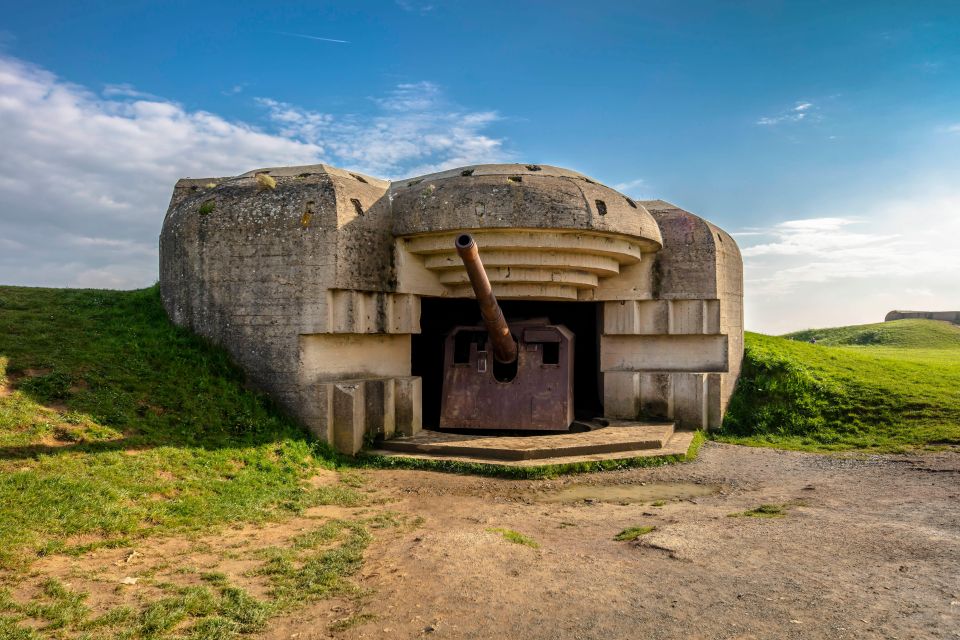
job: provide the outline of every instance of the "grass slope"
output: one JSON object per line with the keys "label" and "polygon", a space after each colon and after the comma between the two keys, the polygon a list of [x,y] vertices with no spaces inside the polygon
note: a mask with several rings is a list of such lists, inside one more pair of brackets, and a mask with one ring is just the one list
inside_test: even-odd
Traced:
{"label": "grass slope", "polygon": [[925,445],[960,444],[960,327],[941,322],[922,320],[904,320],[880,324],[805,331],[778,338],[748,332],[742,374],[722,428],[714,437],[719,440],[744,444],[811,450],[838,450],[855,448],[890,451]]}
{"label": "grass slope", "polygon": [[260,520],[299,511],[316,503],[338,499],[329,489],[307,490],[303,481],[319,467],[331,467],[330,454],[260,396],[244,387],[242,375],[223,352],[169,323],[160,304],[157,288],[127,292],[0,287],[0,452],[0,567],[14,565],[30,555],[71,548],[86,534],[95,534],[100,545],[152,532],[202,528],[221,523]]}

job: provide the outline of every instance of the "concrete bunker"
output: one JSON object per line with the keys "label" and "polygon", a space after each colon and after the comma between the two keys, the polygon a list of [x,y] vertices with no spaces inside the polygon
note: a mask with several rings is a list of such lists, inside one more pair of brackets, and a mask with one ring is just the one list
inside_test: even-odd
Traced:
{"label": "concrete bunker", "polygon": [[[315,433],[343,452],[355,453],[366,443],[417,434],[422,428],[451,430],[454,424],[444,417],[444,347],[455,326],[482,333],[484,325],[470,273],[457,251],[456,239],[469,234],[479,248],[489,285],[506,320],[524,330],[516,345],[552,367],[568,344],[572,355],[570,419],[666,420],[682,429],[718,427],[736,381],[742,355],[742,263],[731,236],[697,216],[664,201],[636,201],[581,174],[548,165],[479,165],[393,182],[321,165],[259,169],[233,178],[184,179],[177,183],[160,237],[161,295],[171,319],[226,347],[251,378]],[[483,428],[550,427],[551,431],[570,427],[545,416],[554,401],[543,395],[541,416],[534,405],[524,425],[502,416],[488,419]],[[481,367],[477,335],[454,346],[460,363]]]}

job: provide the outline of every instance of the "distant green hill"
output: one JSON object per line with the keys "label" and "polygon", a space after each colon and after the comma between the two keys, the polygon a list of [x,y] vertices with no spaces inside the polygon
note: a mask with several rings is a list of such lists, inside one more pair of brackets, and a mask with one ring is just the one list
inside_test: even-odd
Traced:
{"label": "distant green hill", "polygon": [[714,437],[728,442],[812,450],[856,449],[891,450],[927,445],[960,444],[960,327],[943,322],[923,320],[902,320],[888,323],[803,331],[779,337],[748,333],[742,374],[721,431]]}
{"label": "distant green hill", "polygon": [[812,329],[786,334],[785,338],[808,342],[815,339],[817,344],[833,346],[885,346],[911,348],[952,349],[960,348],[960,326],[946,322],[929,320],[899,320],[873,324],[821,329]]}

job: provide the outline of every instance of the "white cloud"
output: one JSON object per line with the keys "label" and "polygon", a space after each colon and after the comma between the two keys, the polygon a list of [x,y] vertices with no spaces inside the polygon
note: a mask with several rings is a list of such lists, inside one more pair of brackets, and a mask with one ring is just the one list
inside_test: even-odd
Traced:
{"label": "white cloud", "polygon": [[383,177],[396,178],[425,173],[468,164],[502,161],[508,157],[502,140],[484,135],[483,130],[500,118],[494,111],[466,111],[448,103],[439,87],[429,81],[399,85],[386,96],[373,101],[382,111],[371,118],[338,117],[267,99],[259,99],[260,104],[267,108],[271,119],[285,136],[321,147],[324,151],[352,168]]}
{"label": "white cloud", "polygon": [[396,0],[397,6],[403,10],[408,12],[415,13],[426,14],[434,10],[435,5],[428,3],[418,2],[411,0]]}
{"label": "white cloud", "polygon": [[105,97],[115,98],[119,97],[126,98],[141,98],[154,100],[158,98],[151,94],[137,90],[134,86],[126,83],[120,84],[106,84],[102,92]]}
{"label": "white cloud", "polygon": [[[472,112],[445,106],[439,89],[421,84],[404,85],[386,99],[403,108],[380,107],[380,114],[366,118],[321,114],[264,99],[271,131],[202,111],[191,111],[172,101],[149,97],[129,85],[113,85],[99,95],[36,66],[0,54],[0,258],[0,283],[50,286],[129,287],[149,285],[157,277],[156,246],[160,227],[173,185],[178,178],[235,175],[257,167],[327,162],[386,176],[414,173],[427,169],[503,159],[502,140],[483,135],[482,129],[498,118],[493,112]],[[417,101],[418,87],[431,98]]]}
{"label": "white cloud", "polygon": [[775,333],[804,328],[881,321],[885,313],[894,308],[960,308],[960,248],[954,240],[960,236],[960,190],[944,191],[916,188],[917,197],[896,201],[881,201],[869,207],[870,217],[841,216],[799,219],[780,223],[766,229],[737,233],[745,263],[745,286],[748,328]]}
{"label": "white cloud", "polygon": [[644,179],[640,178],[612,185],[614,189],[623,193],[634,197],[641,198],[643,194],[649,191],[649,186]]}
{"label": "white cloud", "polygon": [[819,115],[816,111],[816,107],[812,102],[799,101],[793,107],[774,116],[762,117],[757,120],[756,124],[763,126],[774,126],[786,123],[799,123],[805,121],[816,121],[820,119]]}
{"label": "white cloud", "polygon": [[960,133],[960,123],[950,125],[945,128],[946,132],[951,133]]}

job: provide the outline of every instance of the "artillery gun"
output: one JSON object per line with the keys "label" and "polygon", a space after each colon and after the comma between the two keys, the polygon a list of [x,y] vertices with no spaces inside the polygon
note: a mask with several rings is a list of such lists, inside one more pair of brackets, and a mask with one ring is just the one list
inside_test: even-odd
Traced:
{"label": "artillery gun", "polygon": [[530,318],[508,324],[493,292],[473,237],[469,234],[460,234],[455,241],[455,247],[465,267],[481,312],[483,324],[454,327],[445,339],[443,380],[440,427],[450,429],[523,430],[567,430],[574,418],[573,386],[574,335],[565,325],[551,324],[547,318]]}

